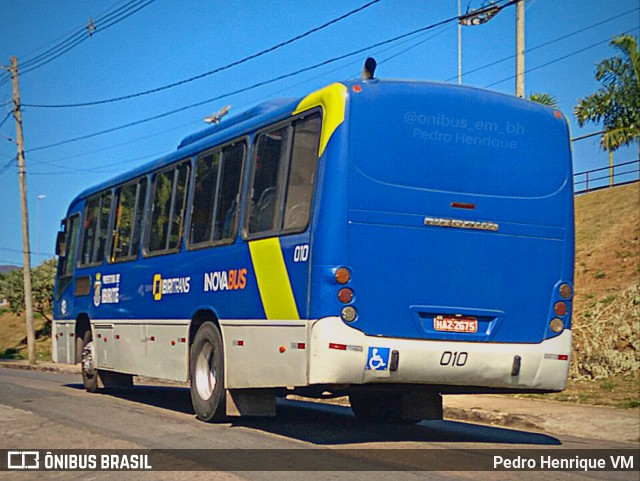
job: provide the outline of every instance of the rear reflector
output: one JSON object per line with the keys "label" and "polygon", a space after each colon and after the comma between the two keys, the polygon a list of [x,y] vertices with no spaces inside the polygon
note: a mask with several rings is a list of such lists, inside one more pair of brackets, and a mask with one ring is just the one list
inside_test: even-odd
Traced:
{"label": "rear reflector", "polygon": [[551,360],[569,361],[569,355],[565,354],[544,354],[544,359]]}
{"label": "rear reflector", "polygon": [[347,345],[334,343],[329,343],[329,349],[342,350],[347,350]]}
{"label": "rear reflector", "polygon": [[473,210],[476,208],[476,205],[472,203],[452,202],[451,205],[452,208],[464,209]]}

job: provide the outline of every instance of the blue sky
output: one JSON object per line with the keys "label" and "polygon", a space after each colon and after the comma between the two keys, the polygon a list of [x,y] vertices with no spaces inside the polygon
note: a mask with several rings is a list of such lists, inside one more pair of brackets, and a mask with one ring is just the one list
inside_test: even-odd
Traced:
{"label": "blue sky", "polygon": [[[378,59],[377,77],[457,82],[457,28],[455,22],[362,53],[312,71],[156,120],[87,139],[47,148],[42,147],[120,126],[199,102],[336,57],[456,16],[458,0],[383,0],[362,11],[305,38],[237,67],[174,88],[128,100],[89,107],[43,109],[25,106],[23,116],[28,182],[32,260],[34,266],[52,255],[56,231],[71,199],[83,189],[175,149],[182,138],[205,127],[203,118],[231,103],[234,114],[270,98],[301,96],[328,83],[357,76],[367,55]],[[207,72],[280,43],[364,5],[367,0],[279,1],[234,1],[193,0],[186,2],[156,0],[121,22],[93,34],[70,51],[20,77],[22,104],[56,105],[108,99],[153,89]],[[595,63],[614,54],[607,41],[626,31],[638,36],[640,16],[637,0],[526,0],[525,93],[548,92],[555,96],[571,122],[573,137],[601,130],[593,123],[580,129],[571,113],[578,100],[596,91],[600,84],[594,80]],[[84,1],[5,0],[0,21],[0,64],[8,65],[13,54],[21,64],[63,40],[93,18],[130,4],[125,0]],[[509,93],[514,93],[515,7],[510,6],[484,25],[462,29],[463,83]],[[13,117],[0,126],[0,219],[0,264],[23,265],[18,177],[15,153]],[[607,155],[599,149],[598,137],[574,144],[574,171],[578,172],[608,165]],[[0,82],[0,123],[11,109],[11,82]],[[616,151],[616,164],[637,159],[637,145]],[[462,0],[463,9],[481,7],[480,0]]]}

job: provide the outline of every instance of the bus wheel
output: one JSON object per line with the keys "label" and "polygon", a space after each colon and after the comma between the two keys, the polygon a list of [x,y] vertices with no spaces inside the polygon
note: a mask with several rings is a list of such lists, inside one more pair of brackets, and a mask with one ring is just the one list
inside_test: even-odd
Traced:
{"label": "bus wheel", "polygon": [[222,338],[218,328],[210,322],[206,322],[197,330],[190,352],[190,389],[192,404],[198,418],[206,422],[223,419],[225,413],[224,362]]}
{"label": "bus wheel", "polygon": [[358,391],[350,393],[349,398],[352,410],[357,418],[361,421],[371,423],[415,424],[423,420],[423,416],[407,416],[407,414],[402,412],[402,394],[398,392],[372,391]]}
{"label": "bus wheel", "polygon": [[88,392],[97,392],[99,386],[98,379],[98,372],[96,366],[96,360],[94,342],[93,344],[91,329],[85,332],[83,339],[82,348],[81,362],[83,383],[85,388]]}

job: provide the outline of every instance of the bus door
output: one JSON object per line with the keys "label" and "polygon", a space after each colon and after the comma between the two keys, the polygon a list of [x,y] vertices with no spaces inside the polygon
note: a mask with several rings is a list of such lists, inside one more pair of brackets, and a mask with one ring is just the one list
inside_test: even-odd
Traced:
{"label": "bus door", "polygon": [[[87,295],[90,288],[88,281],[85,286],[75,280],[74,269],[76,262],[76,256],[80,224],[80,214],[77,213],[62,221],[56,244],[56,253],[59,257],[55,288],[54,317],[57,322],[55,332],[57,362],[70,363],[75,362],[75,323],[72,315],[74,306],[74,296],[79,295],[78,290],[87,289]],[[70,322],[60,322],[68,319]]]}
{"label": "bus door", "polygon": [[249,211],[245,224],[245,237],[249,237],[249,247],[254,270],[266,319],[308,319],[309,265],[311,255],[310,234],[311,209],[317,172],[321,118],[318,113],[311,113],[257,134],[251,175]]}

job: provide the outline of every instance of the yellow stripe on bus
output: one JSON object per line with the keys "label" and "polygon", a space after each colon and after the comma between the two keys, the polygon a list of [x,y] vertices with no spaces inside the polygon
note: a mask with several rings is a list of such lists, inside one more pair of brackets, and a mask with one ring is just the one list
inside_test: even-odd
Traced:
{"label": "yellow stripe on bus", "polygon": [[267,319],[272,320],[300,320],[290,280],[284,259],[280,243],[278,238],[270,238],[249,242],[249,248],[263,306]]}
{"label": "yellow stripe on bus", "polygon": [[318,90],[305,97],[298,105],[292,115],[320,106],[323,111],[323,119],[318,157],[322,155],[333,133],[344,120],[345,116],[347,93],[347,89],[345,85],[339,83],[335,83]]}

